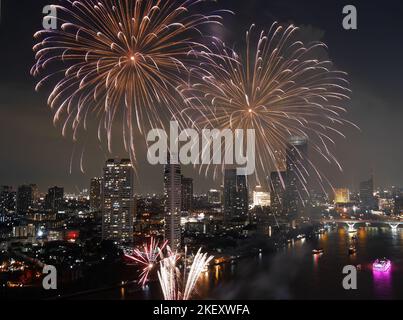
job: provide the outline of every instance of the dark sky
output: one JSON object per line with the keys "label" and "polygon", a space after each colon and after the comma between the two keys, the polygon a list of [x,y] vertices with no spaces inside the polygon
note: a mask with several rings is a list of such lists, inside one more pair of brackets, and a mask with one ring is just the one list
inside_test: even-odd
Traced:
{"label": "dark sky", "polygon": [[[359,181],[368,177],[373,169],[376,186],[403,185],[402,161],[403,157],[402,139],[403,97],[403,27],[401,23],[403,15],[403,2],[399,0],[344,1],[284,0],[218,0],[216,7],[232,9],[237,15],[226,19],[226,30],[222,35],[229,44],[241,42],[245,31],[254,22],[261,28],[268,29],[273,21],[288,22],[308,27],[312,34],[322,35],[322,39],[329,47],[329,55],[338,68],[348,72],[352,85],[353,97],[348,118],[360,126],[363,132],[347,131],[348,139],[340,142],[337,148],[337,155],[344,167],[344,173],[333,171],[326,172],[336,186],[356,187]],[[32,50],[33,33],[41,28],[42,7],[50,1],[34,0],[2,0],[2,11],[0,29],[1,48],[0,53],[1,68],[0,73],[0,184],[15,185],[26,183],[37,183],[42,191],[51,185],[63,185],[69,192],[88,187],[90,177],[100,175],[104,160],[111,155],[105,153],[94,138],[96,132],[91,132],[77,144],[72,169],[70,174],[70,161],[74,148],[71,139],[62,137],[59,128],[53,126],[51,111],[47,108],[45,90],[39,94],[34,92],[35,81],[28,73],[34,61]],[[145,148],[139,156],[139,176],[136,192],[159,192],[162,187],[162,168],[146,165]],[[358,10],[358,31],[347,31],[342,28],[342,7],[347,4],[355,4]],[[217,187],[219,183],[200,177],[190,168],[186,168],[185,173],[195,178],[195,191],[204,191],[211,187]],[[84,174],[80,170],[79,155],[85,146]],[[118,143],[112,156],[126,156]],[[117,131],[115,139],[120,139]]]}

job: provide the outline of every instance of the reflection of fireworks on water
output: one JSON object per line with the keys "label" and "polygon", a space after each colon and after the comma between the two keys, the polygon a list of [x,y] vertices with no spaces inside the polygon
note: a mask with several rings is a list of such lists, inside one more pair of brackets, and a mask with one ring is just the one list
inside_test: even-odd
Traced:
{"label": "reflection of fireworks on water", "polygon": [[180,258],[179,254],[175,253],[168,249],[168,256],[160,262],[160,271],[158,272],[158,276],[165,300],[189,300],[194,292],[197,282],[199,279],[201,274],[206,268],[213,258],[212,256],[208,257],[207,253],[201,254],[201,247],[195,256],[188,272],[186,263],[187,257],[186,248],[184,258],[185,262],[183,276],[181,273],[177,265]]}
{"label": "reflection of fireworks on water", "polygon": [[[252,28],[247,32],[245,52],[241,55],[219,43],[216,43],[215,67],[211,68],[212,62],[207,68],[211,73],[189,89],[189,99],[194,104],[199,104],[202,111],[195,123],[204,128],[239,129],[254,129],[256,136],[256,179],[266,178],[268,172],[284,170],[280,159],[286,159],[286,149],[291,137],[301,137],[309,141],[311,148],[329,163],[336,164],[341,170],[341,166],[331,151],[330,146],[335,144],[334,136],[345,136],[337,127],[352,123],[341,116],[347,111],[344,107],[349,99],[350,92],[345,73],[334,69],[331,61],[319,59],[326,46],[322,43],[316,42],[306,46],[296,38],[297,28],[293,26],[283,27],[275,23],[268,33],[261,32],[256,42],[254,42]],[[309,170],[296,163],[299,179],[306,184],[308,172],[313,171],[321,182],[323,178],[314,164],[307,158],[307,165],[314,169]],[[215,167],[215,174],[219,168]]]}
{"label": "reflection of fireworks on water", "polygon": [[34,47],[36,62],[31,71],[35,77],[47,70],[48,74],[43,77],[36,86],[37,90],[49,82],[56,81],[47,101],[54,112],[54,123],[63,119],[63,135],[67,134],[68,127],[72,128],[74,141],[76,140],[81,127],[87,130],[87,121],[92,114],[99,119],[98,138],[102,139],[102,133],[106,132],[108,146],[111,150],[111,137],[113,124],[117,115],[123,113],[123,128],[124,144],[134,160],[134,129],[139,129],[141,133],[148,127],[159,126],[163,120],[180,113],[185,103],[179,88],[186,85],[189,77],[189,70],[200,70],[196,52],[209,51],[198,39],[202,33],[201,26],[208,24],[220,24],[221,17],[216,12],[210,15],[194,14],[190,13],[193,6],[203,1],[197,0],[82,0],[77,1],[67,0],[64,5],[54,5],[59,13],[60,29],[39,31],[34,35],[38,42]]}
{"label": "reflection of fireworks on water", "polygon": [[143,246],[142,250],[135,248],[132,255],[125,254],[126,257],[137,262],[143,266],[143,269],[139,277],[139,282],[143,287],[148,281],[149,274],[153,268],[157,265],[158,261],[162,258],[162,252],[167,244],[166,240],[159,248],[159,241],[157,241],[153,238],[151,238],[150,243]]}

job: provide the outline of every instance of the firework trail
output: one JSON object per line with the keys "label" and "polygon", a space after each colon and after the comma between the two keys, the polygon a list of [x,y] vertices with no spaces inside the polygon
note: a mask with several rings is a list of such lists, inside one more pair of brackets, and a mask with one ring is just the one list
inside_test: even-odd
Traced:
{"label": "firework trail", "polygon": [[[341,166],[331,151],[331,145],[335,145],[335,136],[345,137],[338,127],[345,125],[355,125],[343,118],[351,91],[348,87],[347,74],[334,69],[331,61],[319,59],[327,47],[321,42],[312,43],[307,46],[297,39],[298,29],[292,25],[284,27],[274,23],[267,33],[263,31],[259,34],[253,32],[254,24],[246,34],[246,49],[240,54],[220,43],[215,41],[215,59],[206,67],[210,74],[188,88],[188,99],[199,106],[201,112],[194,116],[194,125],[204,128],[239,129],[254,129],[256,136],[256,167],[255,176],[259,183],[264,182],[270,171],[283,171],[288,158],[286,150],[291,140],[300,137],[308,141],[312,149],[329,163],[336,164],[341,171]],[[327,180],[309,158],[294,164],[299,179],[305,188],[309,170],[313,171],[321,184]],[[216,166],[214,170],[214,177],[222,168]],[[205,166],[206,175],[211,166]],[[213,59],[211,54],[208,59]]]}
{"label": "firework trail", "polygon": [[165,300],[189,300],[194,292],[197,282],[199,279],[201,274],[205,269],[213,258],[213,256],[208,257],[207,253],[201,253],[201,247],[195,256],[188,272],[186,272],[187,267],[186,263],[187,257],[187,249],[185,249],[185,254],[184,258],[185,262],[183,276],[177,266],[177,264],[180,258],[179,254],[168,249],[168,256],[160,262],[160,271],[158,271],[158,276]]}
{"label": "firework trail", "polygon": [[43,30],[36,33],[37,44],[33,47],[36,61],[30,72],[34,76],[43,75],[36,86],[36,90],[47,84],[51,86],[48,104],[54,112],[54,123],[61,122],[63,135],[67,134],[68,128],[72,129],[73,140],[77,140],[80,128],[87,129],[88,120],[93,116],[99,120],[98,137],[102,141],[104,132],[110,151],[113,122],[120,113],[123,117],[123,128],[124,146],[135,161],[134,130],[141,132],[162,125],[163,121],[179,114],[186,103],[179,88],[186,86],[191,69],[193,75],[203,71],[199,68],[198,52],[209,50],[197,39],[203,39],[202,28],[206,25],[221,24],[220,12],[214,12],[209,15],[190,13],[194,6],[205,0],[65,0],[63,5],[54,5],[58,12],[58,20],[61,24],[60,30]]}
{"label": "firework trail", "polygon": [[162,252],[167,244],[166,240],[160,247],[159,245],[159,241],[156,241],[153,237],[148,244],[144,244],[142,250],[136,249],[138,248],[133,249],[132,254],[125,254],[126,257],[137,262],[138,263],[143,266],[142,272],[139,277],[139,283],[144,287],[148,281],[150,272],[157,264],[162,257]]}

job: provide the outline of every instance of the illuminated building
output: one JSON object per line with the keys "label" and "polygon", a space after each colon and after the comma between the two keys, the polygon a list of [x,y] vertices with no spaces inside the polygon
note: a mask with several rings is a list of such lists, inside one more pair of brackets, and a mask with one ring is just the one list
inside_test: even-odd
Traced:
{"label": "illuminated building", "polygon": [[307,170],[308,170],[307,160],[308,152],[308,148],[307,139],[303,137],[292,137],[287,145],[286,154],[286,189],[284,205],[287,214],[294,216],[303,212],[306,204],[308,195],[307,194],[304,187],[303,182],[307,180],[308,176]]}
{"label": "illuminated building", "polygon": [[181,210],[184,212],[190,212],[193,208],[193,179],[182,176],[181,179],[181,198],[182,196],[181,203]]}
{"label": "illuminated building", "polygon": [[277,172],[272,172],[270,176],[270,192],[271,208],[273,213],[277,215],[281,215],[283,213],[284,209],[285,186],[286,174],[286,172],[282,171],[279,172],[275,171]]}
{"label": "illuminated building", "polygon": [[253,192],[253,206],[257,206],[266,207],[270,206],[270,193],[268,192],[263,191],[262,187],[260,186],[256,186],[255,190]]}
{"label": "illuminated building", "polygon": [[17,194],[17,198],[16,205],[18,214],[27,214],[33,203],[33,190],[31,185],[23,185],[18,187]]}
{"label": "illuminated building", "polygon": [[102,235],[103,239],[113,240],[120,243],[127,242],[132,242],[133,238],[134,212],[134,201],[133,168],[130,160],[124,159],[120,160],[117,159],[113,160],[108,160],[104,168],[103,187],[102,214]]}
{"label": "illuminated building", "polygon": [[334,194],[335,198],[334,202],[337,204],[345,204],[350,202],[350,193],[349,189],[345,188],[336,188],[338,189],[334,189]]}
{"label": "illuminated building", "polygon": [[3,186],[1,187],[0,188],[0,213],[2,213],[11,212],[15,210],[16,195],[15,192],[11,186]]}
{"label": "illuminated building", "polygon": [[62,209],[63,208],[64,194],[64,189],[56,186],[54,187],[49,189],[45,199],[46,207],[46,208],[54,211],[58,211]]}
{"label": "illuminated building", "polygon": [[248,212],[248,189],[246,176],[242,175],[237,175],[236,169],[226,169],[224,177],[224,217],[229,219],[237,217],[247,216]]}
{"label": "illuminated building", "polygon": [[381,198],[378,200],[378,204],[379,210],[386,212],[394,212],[395,204],[395,199],[391,198]]}
{"label": "illuminated building", "polygon": [[28,224],[30,225],[22,226],[17,226],[13,227],[13,237],[16,238],[24,238],[35,237],[36,235],[36,229],[34,225],[32,224]]}
{"label": "illuminated building", "polygon": [[91,179],[90,188],[90,209],[92,212],[96,212],[101,210],[102,198],[102,182],[103,184],[102,178],[96,177]]}
{"label": "illuminated building", "polygon": [[374,183],[372,175],[369,180],[361,182],[360,185],[360,199],[361,207],[368,210],[377,209],[376,203],[374,195]]}
{"label": "illuminated building", "polygon": [[171,164],[168,156],[168,163],[164,167],[164,185],[165,207],[165,238],[168,242],[168,246],[170,246],[172,250],[178,250],[181,245],[181,219],[182,183],[181,166],[178,164]]}

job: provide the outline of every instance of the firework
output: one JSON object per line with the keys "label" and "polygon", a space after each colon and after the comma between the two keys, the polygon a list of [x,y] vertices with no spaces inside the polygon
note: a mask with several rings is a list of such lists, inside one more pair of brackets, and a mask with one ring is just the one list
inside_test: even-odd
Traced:
{"label": "firework", "polygon": [[142,272],[140,274],[139,279],[139,283],[143,286],[145,286],[149,278],[149,274],[153,268],[157,265],[158,261],[162,258],[162,252],[168,242],[164,242],[160,247],[159,245],[159,241],[157,241],[152,237],[148,244],[144,244],[142,250],[136,249],[138,248],[133,249],[132,254],[125,254],[126,257],[137,262],[138,263],[143,266]]}
{"label": "firework", "polygon": [[87,129],[87,121],[92,114],[99,120],[98,137],[102,139],[104,132],[110,151],[112,129],[115,119],[120,113],[123,117],[123,133],[125,146],[134,160],[135,156],[134,143],[134,129],[142,133],[147,127],[151,128],[161,125],[164,120],[179,114],[185,104],[182,94],[178,88],[185,86],[191,69],[193,74],[199,70],[197,52],[209,50],[197,39],[201,38],[203,24],[221,24],[220,11],[207,15],[190,13],[193,6],[203,1],[199,0],[66,0],[63,5],[55,5],[61,25],[59,30],[43,30],[36,33],[35,37],[39,41],[34,47],[36,62],[31,71],[34,76],[44,75],[37,85],[36,91],[48,83],[52,88],[47,102],[54,112],[54,123],[61,121],[64,136],[71,127],[75,141],[81,128]]}
{"label": "firework", "polygon": [[199,279],[201,274],[205,269],[213,258],[212,256],[208,257],[206,253],[201,253],[201,248],[200,248],[194,258],[188,273],[186,264],[187,256],[187,249],[185,249],[184,264],[183,276],[177,265],[180,258],[179,254],[168,249],[168,256],[160,262],[160,271],[157,272],[165,300],[189,300],[194,292],[197,282]]}
{"label": "firework", "polygon": [[[219,43],[215,43],[216,49],[215,62],[208,66],[210,74],[188,89],[189,100],[199,104],[201,112],[195,118],[194,125],[224,129],[254,129],[256,136],[256,168],[255,175],[259,183],[265,180],[269,171],[283,171],[286,161],[290,161],[285,151],[291,140],[300,137],[308,141],[312,149],[328,162],[335,164],[341,169],[340,164],[332,153],[329,145],[335,145],[335,136],[345,137],[338,127],[352,123],[343,118],[350,93],[346,73],[334,69],[332,61],[319,59],[326,49],[325,44],[318,42],[307,45],[297,39],[299,28],[292,26],[284,27],[274,23],[267,33],[263,31],[259,34],[253,32],[253,25],[246,34],[246,49],[239,54]],[[310,159],[299,160],[294,164],[299,179],[305,187],[310,166],[321,181],[325,179]],[[216,165],[214,175],[220,169]]]}

